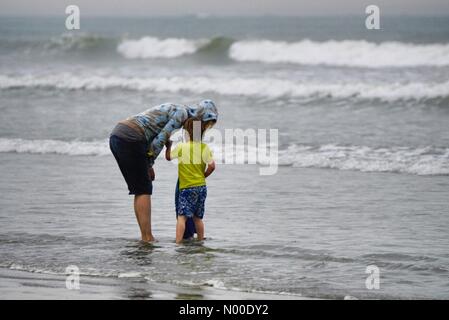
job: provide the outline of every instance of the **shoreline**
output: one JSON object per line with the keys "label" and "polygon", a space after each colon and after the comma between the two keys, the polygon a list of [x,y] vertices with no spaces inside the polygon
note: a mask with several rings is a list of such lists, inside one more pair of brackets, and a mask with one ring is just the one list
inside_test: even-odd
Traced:
{"label": "shoreline", "polygon": [[0,300],[119,300],[123,299],[166,300],[178,299],[183,300],[310,300],[302,296],[265,293],[256,293],[213,288],[205,286],[191,287],[148,281],[141,278],[129,278],[86,276],[80,275],[80,290],[68,290],[65,285],[66,276],[58,274],[47,274],[0,268]]}

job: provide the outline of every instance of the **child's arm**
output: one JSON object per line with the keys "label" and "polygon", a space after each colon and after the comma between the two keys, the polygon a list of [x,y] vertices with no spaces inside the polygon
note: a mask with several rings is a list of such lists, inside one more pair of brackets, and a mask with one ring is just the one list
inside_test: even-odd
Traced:
{"label": "child's arm", "polygon": [[207,168],[204,174],[205,178],[206,178],[212,174],[212,173],[215,169],[215,161],[212,160],[209,164],[208,162]]}
{"label": "child's arm", "polygon": [[168,141],[167,140],[165,147],[166,145],[166,150],[165,154],[166,160],[171,161],[172,159],[170,154],[171,152],[172,141],[169,138]]}

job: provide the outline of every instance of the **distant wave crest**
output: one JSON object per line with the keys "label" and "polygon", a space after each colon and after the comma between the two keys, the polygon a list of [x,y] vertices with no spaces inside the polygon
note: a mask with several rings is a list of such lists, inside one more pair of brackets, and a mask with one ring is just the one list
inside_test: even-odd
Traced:
{"label": "distant wave crest", "polygon": [[[376,148],[365,146],[353,146],[329,145],[313,146],[292,144],[287,149],[279,150],[279,165],[284,166],[319,168],[326,168],[367,172],[391,172],[421,175],[449,175],[449,148],[442,148],[427,146],[418,148],[406,147],[394,147]],[[36,140],[0,138],[0,152],[7,153],[52,154],[75,156],[103,156],[111,154],[106,140],[86,141]],[[224,155],[218,150],[217,159]],[[248,149],[248,152],[258,152],[257,149]]]}
{"label": "distant wave crest", "polygon": [[357,99],[370,100],[377,99],[388,102],[393,101],[416,101],[434,99],[443,99],[449,97],[449,82],[437,83],[423,83],[419,82],[382,84],[372,83],[303,83],[280,79],[254,78],[202,77],[169,77],[151,78],[108,76],[82,76],[69,73],[41,76],[35,75],[17,76],[0,75],[0,90],[23,88],[41,88],[75,90],[104,90],[116,88],[129,90],[178,93],[183,91],[201,94],[212,92],[217,94],[265,98],[271,99],[284,98],[307,98],[318,99],[322,98],[339,99]]}
{"label": "distant wave crest", "polygon": [[260,40],[262,41],[240,41],[233,44],[230,49],[230,58],[239,61],[250,61],[268,63],[289,63],[309,65],[328,65],[358,67],[403,67],[426,66],[449,66],[449,44],[416,44],[396,42],[385,42],[377,44],[361,40],[330,41],[320,42],[305,40],[290,43],[277,41]]}
{"label": "distant wave crest", "polygon": [[295,42],[276,41],[266,40],[246,40],[236,41],[230,38],[220,37],[209,39],[197,39],[173,38],[161,39],[154,37],[144,37],[136,40],[124,40],[117,46],[117,51],[126,58],[132,59],[159,58],[174,58],[206,51],[210,54],[221,54],[226,53],[230,59],[242,62],[279,63],[286,63],[308,65],[324,65],[350,67],[364,67],[368,68],[391,67],[440,66],[449,66],[449,44],[418,44],[398,42],[389,42],[375,43],[362,40],[348,40],[338,41],[334,40],[319,42],[306,39]]}
{"label": "distant wave crest", "polygon": [[206,54],[220,56],[227,52],[234,40],[230,38],[222,37],[216,37],[209,39],[196,39],[174,38],[159,39],[159,38],[147,36],[136,40],[123,40],[118,46],[116,51],[126,58],[131,59],[167,58],[175,58],[196,53]]}
{"label": "distant wave crest", "polygon": [[132,59],[141,58],[139,59],[152,58],[173,58],[178,57],[196,52],[201,46],[205,44],[205,40],[192,40],[180,38],[168,38],[163,40],[153,37],[144,37],[138,40],[125,40],[120,43],[116,50],[126,58]]}
{"label": "distant wave crest", "polygon": [[339,40],[317,41],[306,39],[299,39],[295,41],[284,41],[264,39],[235,39],[223,36],[196,39],[177,37],[161,38],[149,35],[140,38],[116,37],[105,37],[100,35],[88,33],[65,33],[45,40],[19,41],[15,43],[16,49],[28,51],[38,48],[46,53],[78,54],[99,54],[103,56],[119,55],[127,59],[174,59],[182,57],[198,55],[202,58],[207,57],[217,60],[225,59],[237,62],[250,62],[268,64],[278,63],[308,65],[321,65],[345,67],[379,68],[402,67],[424,67],[449,66],[449,43],[411,43],[392,41],[376,43],[363,40]]}

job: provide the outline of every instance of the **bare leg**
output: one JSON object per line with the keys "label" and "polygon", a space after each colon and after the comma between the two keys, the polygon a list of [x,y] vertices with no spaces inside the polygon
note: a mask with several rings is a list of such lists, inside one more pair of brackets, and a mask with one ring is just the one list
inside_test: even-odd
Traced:
{"label": "bare leg", "polygon": [[152,234],[151,227],[151,195],[141,194],[143,195],[135,195],[134,202],[134,208],[137,220],[140,228],[141,234],[141,239],[146,242],[150,242],[155,240]]}
{"label": "bare leg", "polygon": [[176,232],[176,243],[179,244],[182,242],[185,229],[186,219],[186,218],[187,217],[178,215],[177,219]]}
{"label": "bare leg", "polygon": [[199,218],[194,216],[193,218],[197,234],[197,239],[199,240],[203,240],[204,238],[204,224],[202,220],[202,219]]}

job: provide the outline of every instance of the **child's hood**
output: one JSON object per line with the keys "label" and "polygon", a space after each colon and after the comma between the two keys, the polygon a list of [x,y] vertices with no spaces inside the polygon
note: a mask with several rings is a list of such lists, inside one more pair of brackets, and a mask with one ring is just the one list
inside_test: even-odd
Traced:
{"label": "child's hood", "polygon": [[212,100],[202,100],[201,102],[193,106],[188,106],[188,109],[189,117],[199,118],[203,121],[216,120],[218,119],[218,113],[217,108],[215,104]]}

